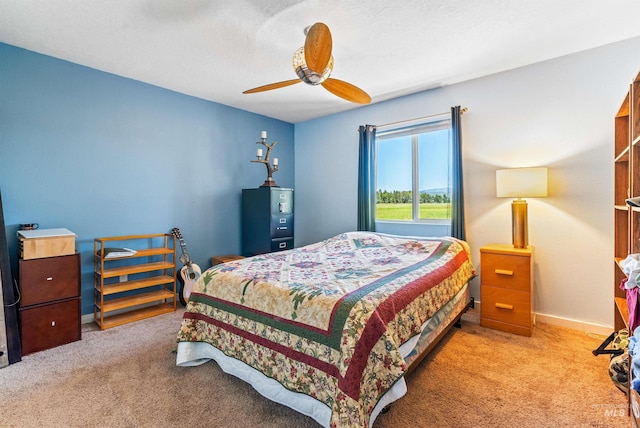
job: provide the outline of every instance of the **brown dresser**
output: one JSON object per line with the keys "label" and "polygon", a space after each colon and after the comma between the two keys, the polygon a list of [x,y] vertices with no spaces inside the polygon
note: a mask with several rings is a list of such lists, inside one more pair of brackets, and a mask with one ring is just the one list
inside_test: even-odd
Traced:
{"label": "brown dresser", "polygon": [[520,249],[508,244],[490,244],[480,248],[481,294],[481,325],[487,327],[526,336],[531,336],[533,324],[532,307],[532,299],[534,248],[530,246]]}
{"label": "brown dresser", "polygon": [[79,253],[69,255],[32,259],[28,260],[20,259],[19,264],[20,310],[20,328],[22,343],[22,355],[26,355],[82,339],[81,338],[80,290],[80,257]]}

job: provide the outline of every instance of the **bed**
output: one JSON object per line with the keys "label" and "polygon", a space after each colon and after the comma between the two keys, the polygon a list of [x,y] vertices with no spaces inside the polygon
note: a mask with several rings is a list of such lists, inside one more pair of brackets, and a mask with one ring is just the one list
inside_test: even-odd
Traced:
{"label": "bed", "polygon": [[192,292],[178,332],[177,366],[194,366],[214,359],[223,370],[248,382],[265,397],[288,406],[315,419],[320,425],[330,427],[370,427],[382,409],[406,393],[405,377],[473,302],[469,295],[468,281],[476,275],[467,242],[450,237],[432,238],[404,237],[368,232],[347,232],[317,243],[291,250],[256,256],[212,267],[201,275]]}

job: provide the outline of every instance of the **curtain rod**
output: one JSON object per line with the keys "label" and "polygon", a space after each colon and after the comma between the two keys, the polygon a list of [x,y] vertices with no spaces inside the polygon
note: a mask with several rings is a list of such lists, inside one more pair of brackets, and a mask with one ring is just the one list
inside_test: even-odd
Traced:
{"label": "curtain rod", "polygon": [[[451,115],[450,110],[449,112],[445,112],[437,114],[434,114],[417,118],[400,121],[385,124],[381,125],[374,125],[376,128],[383,127],[391,126],[415,121],[420,120],[428,119],[434,117],[445,115]],[[468,110],[465,106],[464,108],[461,108],[460,113],[463,114]]]}

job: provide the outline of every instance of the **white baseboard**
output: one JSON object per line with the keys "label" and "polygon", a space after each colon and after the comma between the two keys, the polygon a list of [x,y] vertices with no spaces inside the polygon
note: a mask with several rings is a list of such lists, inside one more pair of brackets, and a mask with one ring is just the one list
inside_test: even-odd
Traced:
{"label": "white baseboard", "polygon": [[[605,326],[597,324],[550,315],[534,312],[534,326],[537,322],[541,323],[559,326],[585,332],[589,334],[593,334],[601,336],[608,336],[613,332],[613,328],[610,326]],[[480,312],[481,302],[476,299],[474,303],[478,312]]]}
{"label": "white baseboard", "polygon": [[534,316],[537,321],[542,323],[560,326],[586,332],[587,333],[603,336],[609,336],[613,332],[613,328],[610,326],[605,326],[597,324],[554,316],[545,314],[535,313]]}

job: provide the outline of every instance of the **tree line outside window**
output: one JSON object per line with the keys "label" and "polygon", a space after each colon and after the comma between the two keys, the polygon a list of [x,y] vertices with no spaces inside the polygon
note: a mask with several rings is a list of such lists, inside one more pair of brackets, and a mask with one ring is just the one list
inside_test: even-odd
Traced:
{"label": "tree line outside window", "polygon": [[[411,191],[401,191],[395,190],[391,191],[385,190],[378,190],[376,193],[376,203],[411,203],[413,199]],[[421,204],[428,203],[450,203],[451,199],[449,195],[445,193],[439,194],[440,193],[433,194],[422,192],[419,197],[419,201]]]}

